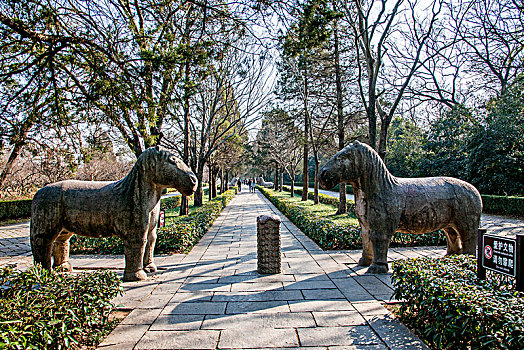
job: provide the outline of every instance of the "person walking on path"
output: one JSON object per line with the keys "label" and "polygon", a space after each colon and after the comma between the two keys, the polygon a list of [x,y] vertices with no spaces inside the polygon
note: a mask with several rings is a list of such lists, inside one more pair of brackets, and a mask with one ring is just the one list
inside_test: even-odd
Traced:
{"label": "person walking on path", "polygon": [[250,181],[250,192],[251,192],[255,193],[256,185],[255,181],[256,180],[252,179]]}
{"label": "person walking on path", "polygon": [[242,183],[240,177],[237,182],[238,190],[238,192],[241,192]]}

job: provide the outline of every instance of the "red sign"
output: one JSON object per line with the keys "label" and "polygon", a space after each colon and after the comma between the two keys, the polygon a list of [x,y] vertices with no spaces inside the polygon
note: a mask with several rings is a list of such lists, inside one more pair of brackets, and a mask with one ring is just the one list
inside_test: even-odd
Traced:
{"label": "red sign", "polygon": [[159,227],[165,227],[165,211],[160,211],[159,215],[158,226]]}
{"label": "red sign", "polygon": [[487,245],[486,245],[484,250],[484,254],[487,259],[491,259],[493,255],[493,251],[491,246]]}

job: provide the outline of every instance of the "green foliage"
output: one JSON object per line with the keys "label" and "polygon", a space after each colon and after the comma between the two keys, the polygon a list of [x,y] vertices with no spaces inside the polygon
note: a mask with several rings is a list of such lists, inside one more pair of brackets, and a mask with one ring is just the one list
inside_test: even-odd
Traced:
{"label": "green foliage", "polygon": [[321,248],[330,250],[349,249],[356,249],[361,247],[361,241],[358,226],[337,224],[327,218],[323,218],[312,214],[299,205],[294,203],[287,199],[275,195],[274,191],[260,187],[258,188],[281,212],[310,238],[318,244]]}
{"label": "green foliage", "polygon": [[301,55],[327,41],[332,33],[330,25],[333,20],[341,15],[329,8],[327,0],[311,0],[302,6],[302,12],[297,24],[292,25],[286,36],[283,39],[284,55],[295,56]]}
{"label": "green foliage", "polygon": [[503,284],[497,282],[479,281],[476,276],[476,261],[473,256],[460,255],[437,259],[426,258],[420,259],[411,259],[394,262],[392,279],[395,289],[395,298],[407,301],[400,304],[399,313],[403,322],[420,331],[419,335],[439,349],[524,349],[524,296],[513,291]]}
{"label": "green foliage", "polygon": [[[258,187],[261,192],[291,221],[322,248],[329,250],[336,250],[359,249],[362,247],[360,235],[360,229],[357,220],[340,220],[341,215],[334,215],[338,207],[338,199],[330,196],[324,196],[322,197],[331,208],[330,212],[319,212],[318,215],[309,210],[305,206],[306,202],[294,202],[287,196],[281,196],[279,193],[269,189]],[[440,231],[424,234],[411,234],[395,233],[390,244],[391,247],[442,245],[446,243],[445,235]],[[353,208],[349,211],[354,211],[354,201],[348,201],[348,209]],[[344,215],[345,217],[354,216],[351,212],[349,215]]]}
{"label": "green foliage", "polygon": [[15,349],[68,349],[85,345],[96,345],[108,332],[110,327],[115,326],[107,320],[113,308],[111,300],[122,292],[119,278],[114,272],[106,271],[74,275],[70,274],[63,274],[43,269],[39,266],[33,266],[23,272],[15,270],[11,267],[3,267],[0,271],[0,348]]}
{"label": "green foliage", "polygon": [[31,216],[31,206],[32,200],[28,199],[24,200],[0,201],[0,220],[20,218],[26,218]]}
{"label": "green foliage", "polygon": [[420,176],[424,153],[422,147],[424,143],[424,135],[423,130],[410,121],[397,117],[393,119],[388,131],[388,149],[385,161],[389,170],[393,175],[401,177],[413,177]]}
{"label": "green foliage", "polygon": [[177,195],[179,196],[173,196],[165,198],[161,200],[161,205],[160,210],[163,210],[174,209],[180,205],[181,203],[181,196]]}
{"label": "green foliage", "polygon": [[483,212],[493,214],[510,215],[519,217],[524,218],[524,197],[506,196],[482,195],[483,208]]}
{"label": "green foliage", "polygon": [[487,112],[469,140],[467,147],[469,167],[469,181],[478,188],[481,193],[500,195],[514,194],[512,195],[524,194],[524,85],[522,81],[497,98],[491,100],[486,107]]}
{"label": "green foliage", "polygon": [[424,147],[424,153],[420,172],[425,176],[450,176],[459,178],[468,181],[468,158],[467,145],[474,132],[477,122],[472,115],[470,110],[462,106],[455,106],[455,107],[432,122],[426,136]]}
{"label": "green foliage", "polygon": [[236,194],[236,189],[231,189],[216,197],[204,205],[188,216],[183,217],[169,225],[158,229],[157,234],[157,242],[155,248],[155,253],[159,254],[176,253],[184,253],[189,251],[201,238],[219,215],[223,209],[232,199]]}
{"label": "green foliage", "polygon": [[[353,187],[350,185],[346,185],[346,193],[349,194],[353,194]],[[295,185],[295,189],[302,188],[303,183],[301,182],[297,182],[296,180]],[[340,184],[337,184],[336,186],[329,190],[331,191],[338,192],[340,187]],[[314,182],[310,182],[309,184],[309,188],[313,188],[314,186]],[[289,187],[290,186],[290,182],[288,181],[284,181],[284,184]]]}
{"label": "green foliage", "polygon": [[[338,198],[320,193],[319,194],[319,202],[323,204],[326,204],[338,207],[340,202],[339,203],[339,198]],[[355,203],[351,200],[347,200],[347,205],[348,211],[353,212],[354,212],[355,208]],[[303,192],[304,191],[300,188],[295,188],[295,193],[301,196]],[[308,191],[308,199],[314,200],[314,192],[312,192]],[[292,191],[290,187],[284,186],[283,189],[288,192]]]}
{"label": "green foliage", "polygon": [[[236,194],[236,187],[216,197],[201,207],[199,207],[189,215],[175,218],[171,220],[166,220],[166,226],[157,230],[157,239],[155,249],[156,254],[182,253],[190,250],[200,239],[207,231],[208,227],[211,225],[222,210]],[[101,239],[85,237],[74,235],[71,239],[71,254],[124,254],[124,247],[121,239],[115,236]],[[176,206],[172,208],[167,208],[175,205],[177,200],[180,202],[180,196],[164,198],[162,202],[167,201],[165,209],[169,211],[175,210]]]}

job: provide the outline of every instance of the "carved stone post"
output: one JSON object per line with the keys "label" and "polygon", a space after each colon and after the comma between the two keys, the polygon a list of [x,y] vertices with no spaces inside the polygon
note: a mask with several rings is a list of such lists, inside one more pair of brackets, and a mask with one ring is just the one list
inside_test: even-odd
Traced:
{"label": "carved stone post", "polygon": [[257,217],[257,236],[258,272],[262,274],[276,274],[281,273],[281,249],[280,226],[281,221],[279,217],[274,215],[261,215]]}

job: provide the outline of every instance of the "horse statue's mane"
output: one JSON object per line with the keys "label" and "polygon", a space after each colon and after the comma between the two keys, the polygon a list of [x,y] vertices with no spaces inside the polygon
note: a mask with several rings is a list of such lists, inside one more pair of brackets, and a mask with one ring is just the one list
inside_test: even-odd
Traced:
{"label": "horse statue's mane", "polygon": [[393,176],[387,168],[384,162],[376,151],[368,145],[357,141],[348,147],[354,147],[357,152],[361,155],[363,161],[359,163],[365,166],[362,170],[362,176],[368,177],[372,183],[379,184],[380,187],[384,187],[391,188],[393,185],[399,183],[395,176]]}
{"label": "horse statue's mane", "polygon": [[114,183],[115,189],[121,193],[127,193],[134,190],[137,186],[140,187],[140,183],[144,181],[143,175],[152,164],[150,163],[154,162],[153,156],[154,157],[158,158],[158,161],[166,161],[170,154],[170,153],[162,150],[160,151],[156,151],[152,148],[145,150],[138,158],[136,162],[128,174],[123,178]]}

